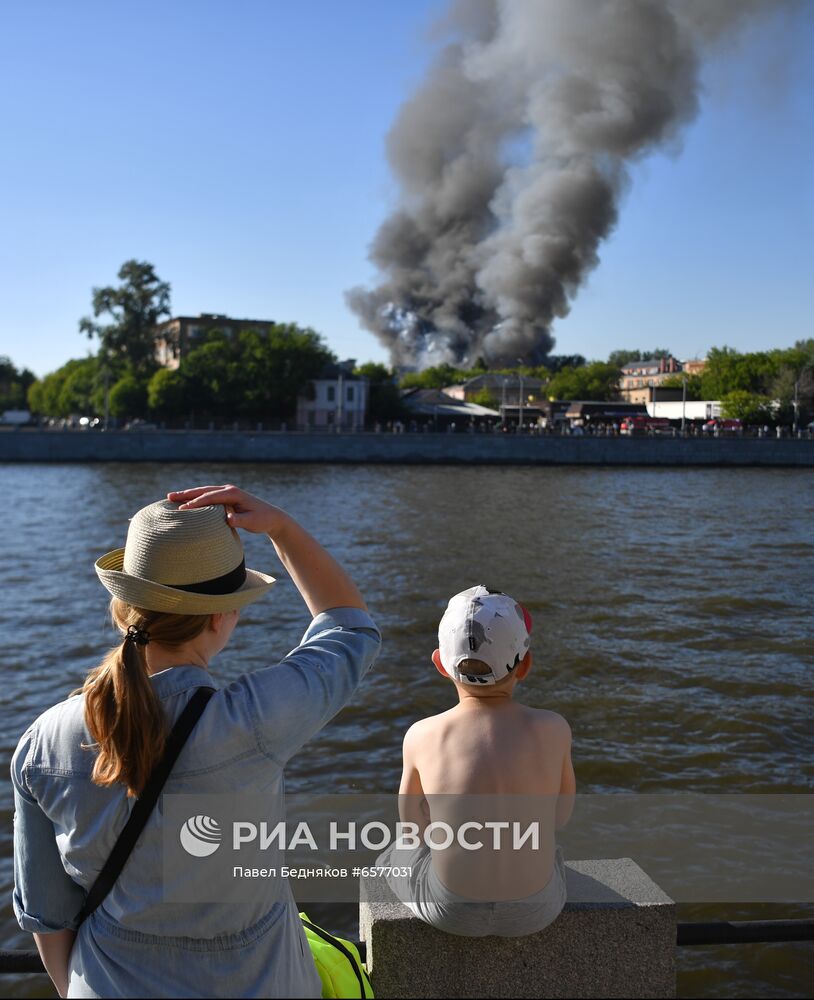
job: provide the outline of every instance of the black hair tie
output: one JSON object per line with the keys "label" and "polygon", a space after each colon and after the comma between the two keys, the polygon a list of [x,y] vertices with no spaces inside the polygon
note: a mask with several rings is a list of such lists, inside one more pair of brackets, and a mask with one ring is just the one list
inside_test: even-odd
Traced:
{"label": "black hair tie", "polygon": [[127,630],[127,633],[125,637],[125,642],[130,641],[137,645],[144,646],[149,643],[150,639],[149,635],[146,631],[135,625],[130,625]]}

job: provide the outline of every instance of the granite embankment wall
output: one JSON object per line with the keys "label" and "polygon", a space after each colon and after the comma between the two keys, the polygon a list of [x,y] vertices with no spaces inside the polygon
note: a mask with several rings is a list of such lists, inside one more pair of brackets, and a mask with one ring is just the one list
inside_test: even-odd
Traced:
{"label": "granite embankment wall", "polygon": [[70,432],[17,429],[0,432],[0,462],[92,462],[97,461],[351,463],[648,466],[814,467],[814,440],[738,438],[715,439],[580,437],[429,433],[405,434],[372,433],[340,434],[213,431]]}

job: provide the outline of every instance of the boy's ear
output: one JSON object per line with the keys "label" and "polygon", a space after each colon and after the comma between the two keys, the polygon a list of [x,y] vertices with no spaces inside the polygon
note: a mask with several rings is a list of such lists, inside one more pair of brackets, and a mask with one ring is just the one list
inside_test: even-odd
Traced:
{"label": "boy's ear", "polygon": [[532,664],[532,652],[529,650],[517,666],[513,672],[513,676],[520,680],[524,679],[530,671]]}
{"label": "boy's ear", "polygon": [[432,661],[439,674],[446,679],[451,679],[442,664],[440,656],[440,649],[435,649],[432,654]]}

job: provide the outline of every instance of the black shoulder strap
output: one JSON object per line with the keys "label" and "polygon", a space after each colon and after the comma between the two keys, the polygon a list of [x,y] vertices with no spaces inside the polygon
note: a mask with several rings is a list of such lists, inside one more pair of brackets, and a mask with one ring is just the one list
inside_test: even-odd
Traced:
{"label": "black shoulder strap", "polygon": [[209,687],[198,687],[169,733],[162,758],[151,774],[115,844],[109,857],[90,889],[76,920],[79,925],[99,906],[112,888],[125,865],[157,801],[167,779],[187,739],[215,690]]}

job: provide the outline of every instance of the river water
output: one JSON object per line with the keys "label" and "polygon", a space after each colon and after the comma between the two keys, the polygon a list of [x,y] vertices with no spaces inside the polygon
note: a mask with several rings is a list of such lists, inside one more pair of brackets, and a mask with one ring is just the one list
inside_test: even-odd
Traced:
{"label": "river water", "polygon": [[[129,515],[173,488],[233,481],[291,511],[351,570],[386,638],[381,658],[356,699],[288,768],[288,791],[391,792],[399,785],[401,736],[413,720],[452,706],[455,691],[437,677],[430,662],[438,620],[450,595],[477,582],[505,590],[527,605],[534,619],[535,666],[518,697],[562,713],[572,725],[574,765],[580,792],[701,792],[808,793],[814,788],[814,746],[810,601],[814,585],[814,475],[806,471],[315,466],[102,464],[98,465],[0,465],[5,512],[2,529],[3,600],[0,606],[0,736],[4,775],[17,740],[30,721],[77,685],[113,639],[105,620],[106,596],[93,571],[94,558],[124,541]],[[814,985],[811,944],[766,944],[679,949],[679,996],[806,996]],[[308,618],[266,539],[244,535],[248,565],[273,573],[280,581],[270,597],[246,610],[228,648],[212,666],[221,681],[266,664],[295,646]],[[31,947],[31,937],[18,931],[10,909],[12,792],[7,778],[0,783],[0,884],[3,947]],[[681,920],[811,916],[811,905],[680,905]],[[51,996],[41,977],[4,977],[8,996]],[[339,906],[323,917],[332,929],[354,936],[352,908]]]}

